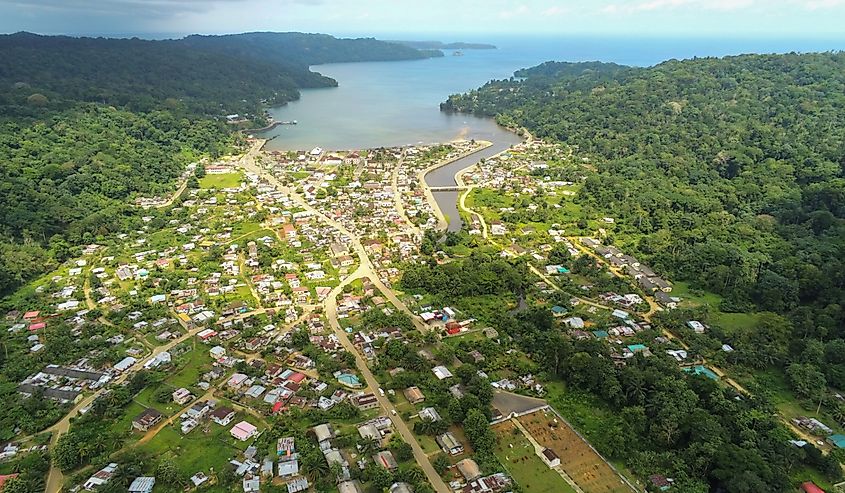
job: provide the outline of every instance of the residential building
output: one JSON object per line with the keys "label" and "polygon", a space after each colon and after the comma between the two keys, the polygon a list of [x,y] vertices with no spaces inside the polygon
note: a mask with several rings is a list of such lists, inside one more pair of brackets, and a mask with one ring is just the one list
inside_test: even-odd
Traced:
{"label": "residential building", "polygon": [[212,421],[222,426],[227,426],[235,416],[236,414],[234,410],[230,408],[224,406],[219,408],[212,412],[211,417]]}
{"label": "residential building", "polygon": [[437,443],[445,453],[452,455],[457,455],[463,453],[464,449],[461,443],[457,439],[451,432],[447,432],[440,435],[435,439]]}
{"label": "residential building", "polygon": [[145,432],[158,423],[163,419],[163,415],[157,410],[153,408],[147,408],[133,419],[132,424],[134,429]]}
{"label": "residential building", "polygon": [[155,477],[137,477],[132,482],[129,487],[129,493],[151,493],[156,481]]}
{"label": "residential building", "polygon": [[248,422],[242,421],[237,424],[230,430],[230,434],[235,438],[241,441],[245,441],[257,435],[258,431],[256,427]]}
{"label": "residential building", "polygon": [[425,401],[425,396],[417,386],[413,386],[404,390],[403,393],[406,399],[412,404],[416,404]]}

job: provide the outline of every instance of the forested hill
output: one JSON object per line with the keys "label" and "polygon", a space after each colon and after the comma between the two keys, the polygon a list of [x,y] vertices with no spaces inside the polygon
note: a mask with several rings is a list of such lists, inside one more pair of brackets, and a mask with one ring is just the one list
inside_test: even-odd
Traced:
{"label": "forested hill", "polygon": [[328,63],[411,60],[444,56],[441,51],[433,49],[419,49],[392,42],[381,41],[371,38],[341,39],[323,34],[256,32],[218,36],[191,35],[178,42],[190,47],[278,64],[283,66],[296,65],[303,67]]}
{"label": "forested hill", "polygon": [[[617,219],[614,241],[674,278],[723,295],[723,311],[767,310],[790,316],[801,339],[845,340],[845,85],[845,53],[752,55],[667,62],[650,68],[625,68],[604,64],[549,64],[520,73],[526,80],[492,81],[477,91],[450,97],[442,108],[497,116],[503,124],[528,127],[535,135],[578,145],[582,154],[592,158],[598,171],[586,181],[578,201]],[[757,364],[784,362],[787,348],[760,345]],[[845,371],[832,372],[830,364],[821,366],[838,388],[845,388]]]}
{"label": "forested hill", "polygon": [[[318,63],[417,59],[432,56],[432,53],[371,39],[338,39],[331,36],[293,33],[259,33],[225,36],[191,36],[185,39],[156,41],[135,39],[79,38],[18,33],[0,36],[0,109],[4,116],[20,117],[34,115],[33,108],[58,107],[74,101],[96,102],[143,111],[180,105],[192,113],[217,116],[234,113],[260,115],[259,102],[282,103],[298,98],[298,88],[336,86],[336,81],[309,70],[308,66]],[[27,99],[34,94],[42,95],[36,101]]]}
{"label": "forested hill", "polygon": [[370,39],[348,40],[319,35],[261,33],[218,37],[192,37],[182,40],[153,41],[134,39],[74,38],[17,34],[0,36],[0,293],[7,293],[71,256],[78,245],[107,239],[112,234],[140,225],[140,212],[131,206],[131,198],[170,193],[188,163],[205,156],[217,157],[237,139],[222,117],[233,112],[253,119],[252,125],[262,123],[264,103],[281,103],[298,98],[299,88],[336,85],[335,81],[309,70],[308,65],[336,61],[418,59],[433,54]]}

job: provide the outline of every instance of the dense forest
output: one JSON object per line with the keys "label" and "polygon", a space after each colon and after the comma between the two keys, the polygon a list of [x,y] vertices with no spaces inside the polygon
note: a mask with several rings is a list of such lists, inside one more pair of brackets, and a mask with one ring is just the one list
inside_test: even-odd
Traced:
{"label": "dense forest", "polygon": [[[588,177],[577,200],[616,218],[618,226],[609,241],[617,243],[676,280],[690,280],[694,286],[722,295],[722,312],[760,311],[777,313],[775,328],[766,336],[747,331],[732,335],[735,343],[749,350],[732,358],[748,368],[784,368],[793,388],[801,397],[821,399],[827,386],[845,390],[845,367],[838,351],[845,343],[845,71],[845,53],[758,55],[671,61],[649,68],[628,68],[604,64],[549,63],[516,74],[524,79],[494,81],[469,94],[452,96],[442,108],[498,116],[500,123],[529,128],[535,135],[575,145],[594,162],[597,172]],[[831,404],[839,415],[843,405]]]}
{"label": "dense forest", "polygon": [[[591,420],[600,420],[589,440],[606,456],[622,461],[642,478],[661,473],[675,479],[673,490],[689,493],[721,492],[740,493],[793,491],[790,474],[804,467],[815,468],[834,481],[842,476],[837,454],[825,456],[812,444],[799,448],[789,443],[790,434],[778,420],[775,408],[766,399],[741,395],[733,389],[703,377],[685,374],[673,359],[661,353],[662,346],[651,340],[661,332],[654,330],[642,334],[642,339],[654,348],[654,357],[637,356],[622,366],[614,365],[611,346],[598,339],[576,340],[562,332],[547,306],[537,305],[518,311],[501,310],[494,323],[502,338],[505,352],[512,345],[525,352],[546,376],[565,381],[567,394],[595,413]],[[465,258],[440,265],[433,259],[404,271],[402,288],[448,300],[460,307],[472,296],[500,296],[504,293],[520,292],[530,284],[531,278],[522,259],[506,260],[480,249]],[[655,321],[656,327],[670,326],[670,320],[661,318]]]}
{"label": "dense forest", "polygon": [[195,113],[216,116],[235,113],[262,116],[260,103],[281,104],[299,98],[298,88],[327,87],[337,85],[336,81],[309,70],[308,65],[333,62],[418,59],[433,56],[433,53],[371,39],[340,39],[325,35],[290,33],[258,33],[223,36],[192,36],[179,40],[157,41],[134,39],[79,38],[18,33],[0,36],[0,106],[4,117],[32,116],[30,97],[38,93],[39,106],[60,104],[69,100],[103,103],[138,111],[147,111],[180,104]]}
{"label": "dense forest", "polygon": [[433,54],[371,39],[345,40],[323,35],[261,33],[218,37],[191,37],[181,40],[154,41],[127,39],[52,37],[20,33],[0,36],[0,293],[7,293],[73,255],[73,248],[140,223],[140,212],[128,204],[130,198],[160,194],[169,191],[188,163],[204,156],[216,157],[231,148],[237,138],[222,117],[233,112],[249,116],[259,125],[264,119],[264,107],[299,98],[299,88],[336,85],[335,81],[309,70],[310,64],[340,61],[418,59]]}
{"label": "dense forest", "polygon": [[222,54],[231,55],[241,59],[246,58],[286,66],[305,68],[309,66],[329,63],[410,60],[444,56],[439,50],[408,46],[395,42],[380,41],[372,38],[340,39],[329,35],[321,34],[256,32],[219,36],[192,35],[178,41],[178,44]]}

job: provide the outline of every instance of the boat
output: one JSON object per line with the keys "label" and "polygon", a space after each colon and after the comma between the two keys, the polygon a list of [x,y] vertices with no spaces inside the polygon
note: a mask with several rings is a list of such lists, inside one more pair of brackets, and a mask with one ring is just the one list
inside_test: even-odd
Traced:
{"label": "boat", "polygon": [[296,125],[298,124],[297,120],[293,120],[291,121],[286,121],[278,122],[279,125]]}
{"label": "boat", "polygon": [[462,56],[464,55],[463,51],[459,50],[453,52],[453,56]]}

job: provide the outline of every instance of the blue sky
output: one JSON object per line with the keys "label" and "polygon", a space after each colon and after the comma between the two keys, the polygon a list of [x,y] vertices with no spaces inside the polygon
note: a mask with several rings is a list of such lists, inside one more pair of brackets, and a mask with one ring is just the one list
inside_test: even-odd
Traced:
{"label": "blue sky", "polygon": [[196,33],[213,34],[260,30],[320,32],[342,35],[402,36],[446,34],[470,40],[505,34],[616,34],[650,36],[673,35],[704,36],[845,37],[845,0],[449,0],[0,0],[0,31],[8,33],[23,30],[48,34],[112,35],[157,33],[178,34]]}

